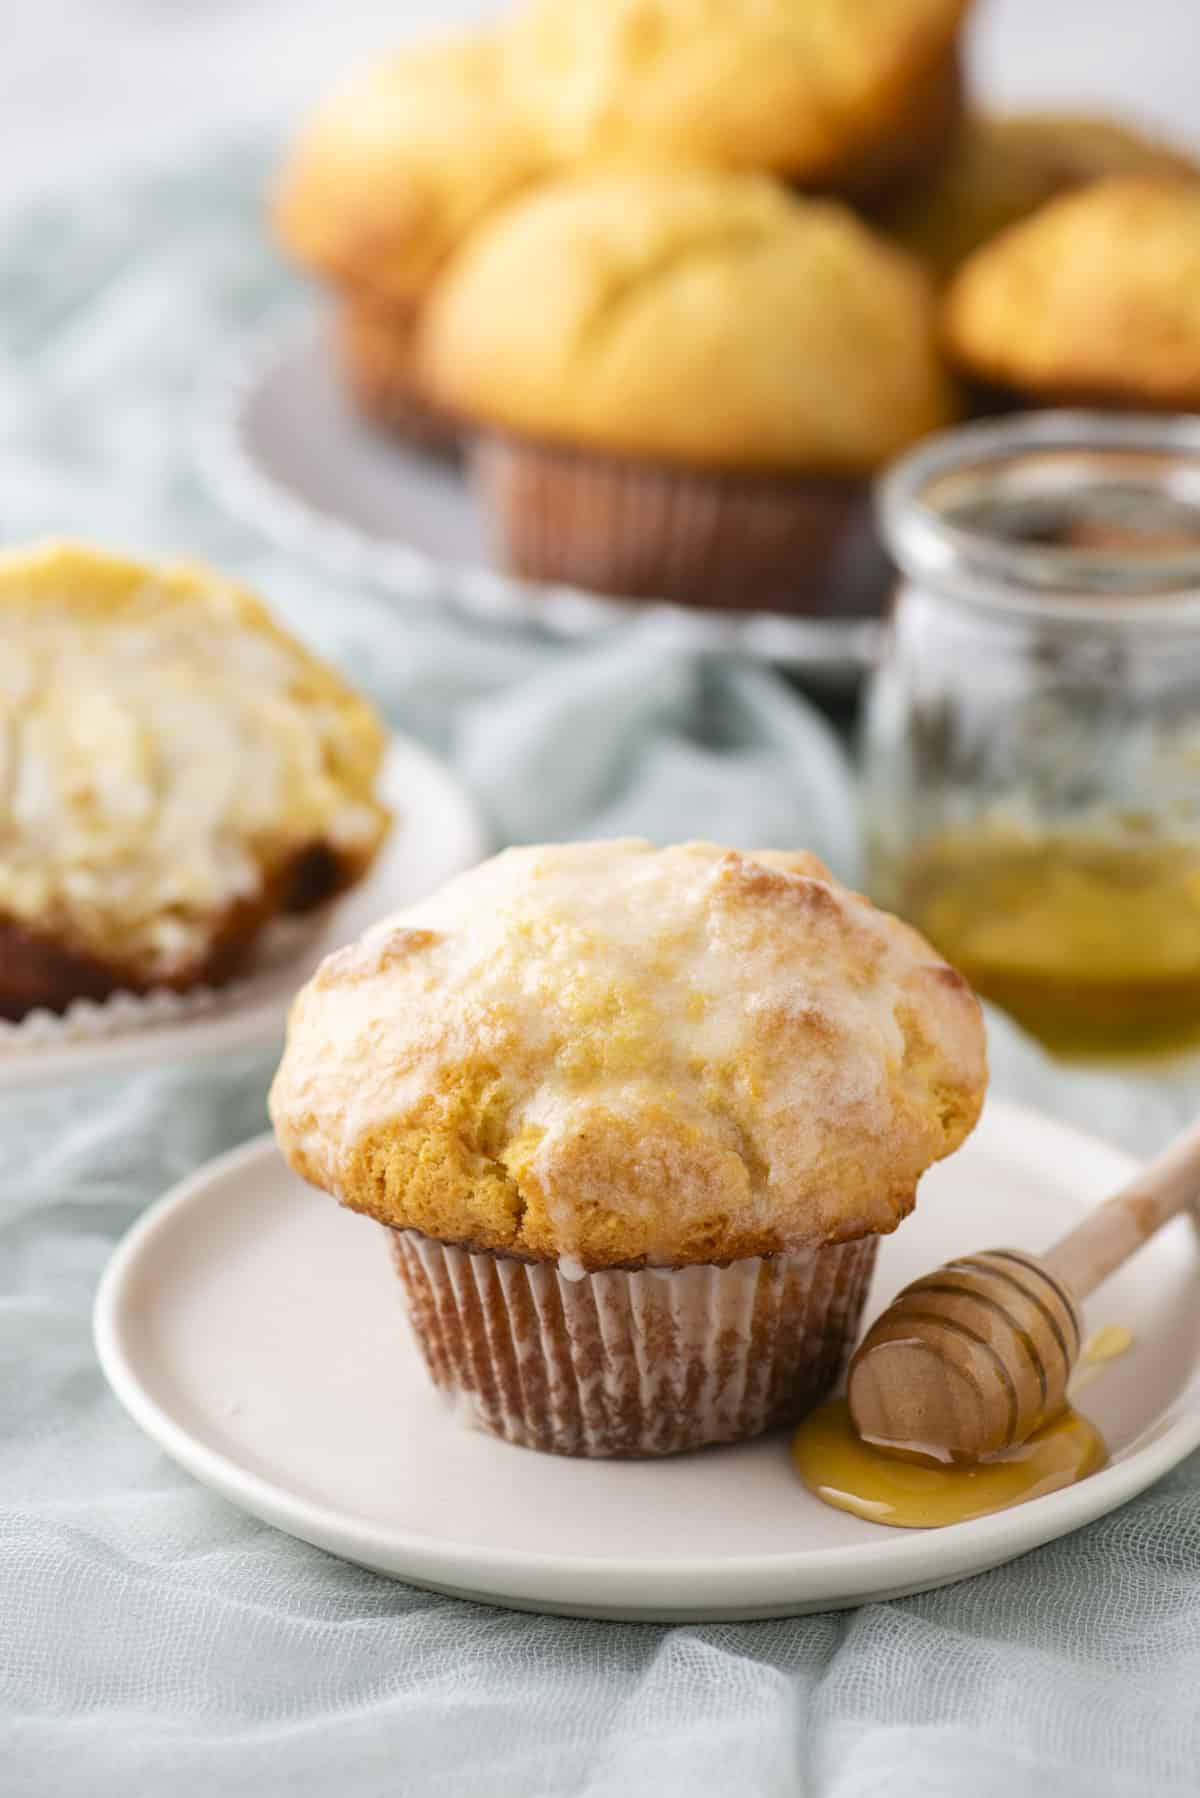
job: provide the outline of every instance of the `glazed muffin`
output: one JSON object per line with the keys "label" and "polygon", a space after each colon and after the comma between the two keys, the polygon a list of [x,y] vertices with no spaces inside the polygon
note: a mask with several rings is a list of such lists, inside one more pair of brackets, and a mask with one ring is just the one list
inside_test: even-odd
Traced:
{"label": "glazed muffin", "polygon": [[279,913],[312,909],[357,880],[367,869],[387,829],[387,811],[373,795],[385,734],[365,703],[274,623],[259,602],[210,570],[189,566],[147,567],[80,546],[54,543],[0,553],[0,1015],[13,1020],[38,1007],[62,1012],[74,999],[223,982],[246,967],[266,923]]}
{"label": "glazed muffin", "polygon": [[855,1334],[878,1240],[910,1211],[921,1172],[964,1140],[979,1112],[986,1076],[981,1012],[966,983],[911,930],[839,884],[811,854],[742,854],[703,843],[661,850],[637,840],[508,850],[328,959],[296,999],[269,1106],[282,1152],[299,1175],[385,1226],[431,1379],[479,1426],[528,1447],[592,1456],[661,1454],[751,1435],[815,1405],[839,1375]]}
{"label": "glazed muffin", "polygon": [[272,213],[279,242],[298,263],[332,280],[398,305],[419,303],[447,258],[488,211],[543,171],[545,153],[509,97],[495,40],[485,32],[416,43],[361,71],[331,94],[301,135],[280,178]]}
{"label": "glazed muffin", "polygon": [[591,7],[576,0],[530,0],[518,10],[503,39],[513,89],[540,123],[556,157],[564,163],[622,158],[775,173],[808,187],[856,195],[903,181],[937,160],[961,118],[957,42],[968,0],[735,0],[612,0]]}
{"label": "glazed muffin", "polygon": [[[417,43],[367,67],[335,90],[299,137],[278,182],[272,212],[275,234],[290,258],[343,291],[355,323],[341,341],[356,373],[369,363],[370,373],[355,380],[355,391],[367,393],[373,415],[383,408],[396,429],[413,324],[432,282],[455,249],[489,211],[542,172],[546,154],[508,95],[495,40],[484,32]],[[431,423],[418,392],[408,395],[420,436]],[[385,339],[392,334],[396,353],[389,358]]]}
{"label": "glazed muffin", "polygon": [[1197,165],[1171,146],[1115,120],[1089,115],[1032,113],[972,118],[936,171],[926,182],[916,185],[883,215],[883,222],[903,243],[946,279],[980,245],[1063,191],[1115,174],[1196,175]]}
{"label": "glazed muffin", "polygon": [[981,248],[966,262],[946,294],[944,324],[947,347],[965,372],[1036,404],[1082,403],[1164,410],[1200,410],[1200,182],[1120,176],[1057,199]]}
{"label": "glazed muffin", "polygon": [[846,603],[843,570],[867,480],[893,454],[954,416],[953,388],[938,359],[933,292],[918,265],[835,203],[803,200],[766,177],[662,170],[596,173],[542,187],[490,220],[458,256],[427,309],[419,353],[427,391],[475,435],[471,457],[500,560],[516,573],[622,595],[706,605],[822,610]]}

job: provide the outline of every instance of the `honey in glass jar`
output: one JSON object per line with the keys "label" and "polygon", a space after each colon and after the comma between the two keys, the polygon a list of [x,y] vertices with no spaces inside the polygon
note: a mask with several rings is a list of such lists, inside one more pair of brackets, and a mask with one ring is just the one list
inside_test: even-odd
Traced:
{"label": "honey in glass jar", "polygon": [[896,468],[881,494],[884,529],[903,576],[866,712],[865,796],[869,884],[874,896],[912,921],[977,987],[1055,1050],[1069,1053],[1147,1051],[1200,1040],[1200,421],[1044,413],[966,428],[925,445]]}
{"label": "honey in glass jar", "polygon": [[1064,1052],[1162,1049],[1200,1038],[1200,846],[1188,844],[1149,844],[1062,834],[1030,839],[999,829],[934,837],[913,851],[900,867],[894,904],[964,973],[979,993],[994,1001],[1052,1048]]}

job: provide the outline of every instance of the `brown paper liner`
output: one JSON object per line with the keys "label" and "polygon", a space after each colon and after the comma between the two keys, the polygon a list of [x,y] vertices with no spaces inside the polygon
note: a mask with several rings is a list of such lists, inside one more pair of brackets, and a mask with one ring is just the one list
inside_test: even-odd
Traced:
{"label": "brown paper liner", "polygon": [[530,440],[488,435],[472,442],[469,461],[490,525],[495,553],[504,568],[525,578],[564,583],[609,595],[724,609],[761,609],[814,614],[879,612],[889,580],[887,560],[871,531],[868,487],[861,481],[831,477],[777,477],[716,473],[567,449]]}
{"label": "brown paper liner", "polygon": [[876,1236],[796,1253],[671,1269],[605,1270],[569,1280],[555,1265],[445,1245],[412,1231],[389,1231],[416,1338],[436,1386],[460,1405],[466,1421],[513,1443],[558,1454],[592,1457],[658,1456],[749,1437],[798,1418],[827,1396],[842,1372],[853,1344],[876,1253]]}
{"label": "brown paper liner", "polygon": [[457,425],[429,401],[414,373],[414,349],[419,313],[416,306],[386,305],[352,291],[342,291],[336,318],[336,343],[343,376],[355,404],[370,422],[428,452],[455,455],[459,445]]}

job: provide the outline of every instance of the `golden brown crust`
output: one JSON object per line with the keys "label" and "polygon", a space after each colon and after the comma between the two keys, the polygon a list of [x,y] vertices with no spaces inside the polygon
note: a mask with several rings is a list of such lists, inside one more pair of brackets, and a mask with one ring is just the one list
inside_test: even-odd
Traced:
{"label": "golden brown crust", "polygon": [[580,5],[577,0],[526,0],[503,37],[511,85],[563,163],[620,158],[772,172],[824,189],[860,193],[876,176],[886,183],[927,158],[958,33],[968,0],[807,0],[609,0],[603,5]]}
{"label": "golden brown crust", "polygon": [[1057,195],[1095,180],[1123,173],[1196,176],[1197,164],[1174,147],[1103,115],[1030,113],[973,116],[937,170],[878,215],[889,231],[946,279],[977,248]]}
{"label": "golden brown crust", "polygon": [[223,985],[246,971],[264,929],[276,915],[314,911],[358,880],[365,871],[363,856],[339,855],[326,843],[300,851],[267,890],[229,906],[222,916],[213,920],[204,949],[188,963],[174,967],[166,976],[152,975],[138,962],[98,953],[83,943],[0,915],[0,1017],[15,1022],[35,1010],[63,1013],[79,998],[99,1003],[118,993],[141,995],[157,990],[180,992]]}
{"label": "golden brown crust", "polygon": [[141,967],[99,957],[83,948],[9,920],[0,920],[0,1017],[17,1021],[35,1009],[61,1013],[79,998],[101,1002],[120,992],[141,995],[154,990],[185,992],[197,987],[222,985],[243,971],[269,914],[265,905],[243,903],[230,907],[225,917],[215,922],[209,944],[203,956],[159,979],[149,979]]}
{"label": "golden brown crust", "polygon": [[543,172],[546,152],[507,93],[495,38],[478,31],[419,42],[367,67],[333,91],[300,135],[281,174],[272,206],[272,223],[281,245],[297,263],[335,281],[396,304],[418,303],[449,256],[485,214]]}
{"label": "golden brown crust", "polygon": [[963,369],[977,378],[1050,403],[1072,400],[1170,410],[1200,408],[1200,181],[1129,176],[1098,182],[1053,201],[976,252],[963,266],[946,295],[943,329],[948,348]]}
{"label": "golden brown crust", "polygon": [[955,396],[938,354],[933,292],[920,266],[837,204],[803,199],[764,176],[662,169],[581,174],[543,187],[505,208],[467,243],[425,308],[420,349],[422,376],[429,392],[449,411],[486,428],[616,455],[729,471],[850,476],[872,471],[902,447],[954,418]]}
{"label": "golden brown crust", "polygon": [[295,1170],[354,1209],[437,1239],[539,1259],[565,1257],[586,1268],[719,1261],[890,1230],[910,1210],[919,1174],[970,1132],[986,1078],[979,1007],[964,982],[913,932],[839,885],[814,857],[776,852],[747,856],[701,844],[661,851],[633,841],[507,851],[325,964],[295,1002],[270,1108],[282,1149]]}

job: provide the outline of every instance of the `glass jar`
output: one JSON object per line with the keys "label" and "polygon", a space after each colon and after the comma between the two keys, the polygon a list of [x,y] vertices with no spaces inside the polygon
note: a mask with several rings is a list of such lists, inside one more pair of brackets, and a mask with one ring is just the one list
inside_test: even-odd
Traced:
{"label": "glass jar", "polygon": [[1061,1052],[1148,1049],[1200,1038],[1200,420],[1047,412],[970,426],[929,441],[897,465],[879,493],[882,529],[901,576],[864,719],[867,883],[878,901],[913,921],[976,987]]}

